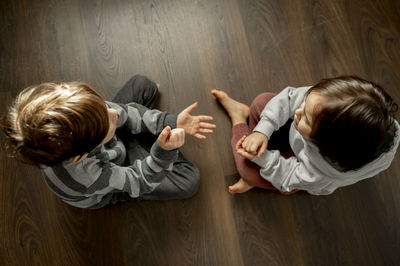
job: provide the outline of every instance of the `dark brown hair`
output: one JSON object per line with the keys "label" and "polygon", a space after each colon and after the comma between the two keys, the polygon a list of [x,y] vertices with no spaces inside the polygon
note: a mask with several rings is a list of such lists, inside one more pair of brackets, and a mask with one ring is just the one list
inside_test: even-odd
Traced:
{"label": "dark brown hair", "polygon": [[2,122],[2,127],[8,141],[8,147],[14,157],[26,163],[53,166],[73,157],[89,152],[98,146],[106,136],[109,128],[108,111],[105,103],[101,96],[86,84],[78,82],[56,84],[52,83],[45,83],[27,88],[20,93],[9,108],[7,113]]}
{"label": "dark brown hair", "polygon": [[308,93],[318,93],[324,97],[325,101],[318,105],[314,119],[312,131],[310,135],[311,140],[318,146],[320,151],[323,156],[343,170],[347,171],[359,168],[375,159],[381,154],[389,150],[393,141],[394,134],[393,115],[398,108],[389,95],[379,86],[373,83],[354,76],[344,76],[336,78],[324,79],[310,89]]}

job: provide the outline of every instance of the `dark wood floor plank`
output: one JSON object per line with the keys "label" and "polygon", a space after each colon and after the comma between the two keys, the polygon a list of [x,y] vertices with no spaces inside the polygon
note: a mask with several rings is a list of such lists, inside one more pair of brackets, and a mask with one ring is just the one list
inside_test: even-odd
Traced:
{"label": "dark wood floor plank", "polygon": [[200,102],[195,114],[206,113],[214,116],[217,130],[203,142],[190,137],[182,150],[187,158],[200,168],[202,176],[199,192],[192,199],[172,201],[132,201],[94,211],[82,210],[68,206],[50,192],[37,169],[22,164],[0,153],[0,166],[0,265],[293,265],[396,265],[400,259],[400,195],[400,159],[398,154],[390,168],[376,177],[339,190],[328,196],[312,196],[302,192],[287,196],[255,189],[243,195],[229,195],[227,187],[238,179],[230,148],[231,124],[226,114],[209,92],[214,88],[225,90],[234,98],[247,104],[258,94],[267,91],[278,93],[286,86],[312,85],[322,78],[344,74],[355,74],[381,84],[400,104],[400,2],[395,0],[373,1],[327,1],[202,0],[198,1],[124,0],[110,1],[54,0],[32,1],[31,0],[0,1],[0,110],[2,114],[12,98],[27,86],[47,81],[82,80],[94,85],[106,100],[110,100],[131,75],[138,73],[148,75],[161,85],[159,108],[177,113],[195,101]]}

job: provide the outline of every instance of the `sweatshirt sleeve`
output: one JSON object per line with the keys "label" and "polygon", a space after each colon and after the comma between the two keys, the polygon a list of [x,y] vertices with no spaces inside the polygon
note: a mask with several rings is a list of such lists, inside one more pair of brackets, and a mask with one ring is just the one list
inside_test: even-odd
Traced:
{"label": "sweatshirt sleeve", "polygon": [[293,117],[296,110],[302,103],[305,99],[306,93],[310,87],[301,87],[297,88],[291,87],[287,87],[281,92],[270,100],[264,108],[260,116],[260,120],[254,130],[263,134],[270,138],[273,132],[277,130],[286,123],[289,119]]}
{"label": "sweatshirt sleeve", "polygon": [[315,174],[311,174],[307,169],[303,162],[298,161],[298,159],[294,156],[287,159],[280,155],[280,152],[277,150],[268,150],[260,157],[254,157],[252,161],[253,162],[260,166],[260,175],[265,179],[273,184],[273,186],[284,192],[289,192],[295,189],[302,189],[306,190],[307,184],[315,182],[319,177]]}
{"label": "sweatshirt sleeve", "polygon": [[112,163],[101,161],[101,158],[92,159],[85,167],[87,174],[91,176],[94,181],[87,189],[84,193],[87,198],[94,195],[105,195],[112,191],[117,191],[126,192],[133,198],[139,197],[143,194],[153,191],[161,182],[168,172],[172,170],[173,162],[178,158],[178,150],[173,150],[169,151],[162,149],[156,141],[152,147],[149,155],[142,160],[137,160],[131,165],[124,167],[116,165]]}
{"label": "sweatshirt sleeve", "polygon": [[132,134],[136,134],[140,133],[149,132],[155,135],[159,135],[165,126],[170,126],[172,129],[176,127],[177,115],[166,112],[162,112],[158,110],[154,109],[149,109],[146,107],[137,103],[121,104],[106,101],[106,104],[111,108],[117,110],[119,118],[118,124],[117,128],[125,128],[129,130]]}

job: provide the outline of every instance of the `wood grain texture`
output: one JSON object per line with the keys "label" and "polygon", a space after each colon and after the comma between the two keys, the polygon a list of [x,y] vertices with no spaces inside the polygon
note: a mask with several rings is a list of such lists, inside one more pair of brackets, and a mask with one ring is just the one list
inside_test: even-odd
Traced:
{"label": "wood grain texture", "polygon": [[189,138],[182,150],[187,158],[198,166],[202,175],[200,190],[192,199],[164,201],[132,201],[95,211],[83,210],[68,206],[50,192],[37,169],[17,162],[6,156],[3,147],[0,156],[0,265],[397,265],[400,258],[400,158],[398,154],[390,168],[376,177],[339,190],[328,196],[312,196],[302,192],[287,196],[255,189],[243,195],[229,195],[227,187],[238,179],[230,148],[231,127],[228,117],[209,92],[214,88],[225,90],[233,97],[247,104],[258,94],[267,91],[278,93],[286,86],[312,85],[322,78],[345,74],[355,74],[381,84],[400,104],[400,2],[393,0],[339,1],[239,0],[118,0],[114,1],[54,0],[30,1],[29,0],[0,1],[0,110],[3,115],[10,101],[25,87],[47,81],[66,81],[77,80],[89,82],[109,101],[129,77],[138,73],[148,75],[161,84],[159,108],[176,113],[195,101],[200,102],[196,114],[204,113],[213,115],[218,130],[204,142]]}

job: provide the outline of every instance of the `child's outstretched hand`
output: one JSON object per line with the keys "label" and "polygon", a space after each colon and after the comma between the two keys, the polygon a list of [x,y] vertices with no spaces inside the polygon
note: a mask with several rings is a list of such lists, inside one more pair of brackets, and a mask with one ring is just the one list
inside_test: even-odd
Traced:
{"label": "child's outstretched hand", "polygon": [[254,155],[256,155],[259,157],[264,153],[267,147],[268,143],[268,137],[263,134],[259,132],[253,132],[253,133],[246,137],[242,145],[245,151]]}
{"label": "child's outstretched hand", "polygon": [[236,144],[236,152],[244,157],[249,160],[252,160],[255,156],[255,155],[246,151],[243,146],[243,143],[246,138],[246,136],[243,136]]}
{"label": "child's outstretched hand", "polygon": [[166,126],[162,131],[159,136],[157,141],[160,147],[165,150],[171,150],[176,149],[184,145],[185,139],[185,134],[183,129],[182,128],[178,128],[172,129],[168,126]]}
{"label": "child's outstretched hand", "polygon": [[179,114],[177,120],[177,128],[183,128],[186,134],[193,136],[199,139],[206,139],[205,133],[209,134],[213,133],[213,129],[217,127],[214,124],[205,122],[203,121],[209,121],[213,120],[213,117],[204,115],[194,116],[191,115],[190,112],[197,108],[198,104],[196,101],[195,103],[189,106],[180,113]]}

